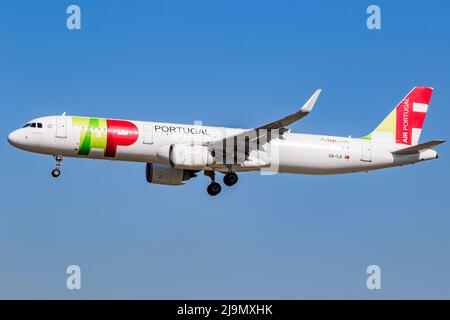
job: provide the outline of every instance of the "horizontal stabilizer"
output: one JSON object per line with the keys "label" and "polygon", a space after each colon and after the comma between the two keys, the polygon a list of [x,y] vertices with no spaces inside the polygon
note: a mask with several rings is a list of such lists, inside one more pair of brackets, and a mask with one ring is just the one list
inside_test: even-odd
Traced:
{"label": "horizontal stabilizer", "polygon": [[446,141],[444,140],[435,140],[431,141],[402,149],[394,151],[391,153],[398,155],[404,155],[415,154],[432,148]]}

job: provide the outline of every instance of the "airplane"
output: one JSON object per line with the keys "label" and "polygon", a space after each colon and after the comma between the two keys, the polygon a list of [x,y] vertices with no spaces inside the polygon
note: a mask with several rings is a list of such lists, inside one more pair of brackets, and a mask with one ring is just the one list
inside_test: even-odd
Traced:
{"label": "airplane", "polygon": [[286,127],[307,116],[312,110],[321,92],[317,90],[298,111],[283,118],[252,129],[227,128],[210,126],[136,121],[64,115],[35,118],[8,135],[8,143],[22,150],[54,156],[56,166],[51,172],[53,177],[60,177],[63,157],[87,158],[139,162],[146,163],[146,178],[149,183],[165,185],[182,185],[202,171],[212,180],[207,189],[208,195],[215,196],[221,192],[221,186],[216,180],[216,172],[224,174],[223,181],[226,186],[237,184],[239,172],[253,171],[319,175],[361,172],[404,165],[438,158],[438,154],[433,148],[445,140],[435,140],[418,144],[433,89],[429,87],[414,87],[407,95],[370,134],[359,138],[293,133]]}

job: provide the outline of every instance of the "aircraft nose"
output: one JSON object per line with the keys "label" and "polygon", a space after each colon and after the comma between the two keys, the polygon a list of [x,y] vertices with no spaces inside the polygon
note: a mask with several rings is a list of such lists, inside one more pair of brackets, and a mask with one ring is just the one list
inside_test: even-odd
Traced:
{"label": "aircraft nose", "polygon": [[18,131],[19,130],[15,130],[8,135],[7,139],[9,143],[13,146],[17,146],[19,144],[20,140],[20,135]]}

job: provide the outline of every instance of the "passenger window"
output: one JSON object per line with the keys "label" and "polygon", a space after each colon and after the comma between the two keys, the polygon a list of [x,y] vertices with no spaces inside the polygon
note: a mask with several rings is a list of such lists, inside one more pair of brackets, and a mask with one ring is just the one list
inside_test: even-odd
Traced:
{"label": "passenger window", "polygon": [[31,127],[34,128],[36,128],[36,123],[31,123]]}
{"label": "passenger window", "polygon": [[40,128],[44,127],[43,126],[42,123],[37,123],[37,127]]}

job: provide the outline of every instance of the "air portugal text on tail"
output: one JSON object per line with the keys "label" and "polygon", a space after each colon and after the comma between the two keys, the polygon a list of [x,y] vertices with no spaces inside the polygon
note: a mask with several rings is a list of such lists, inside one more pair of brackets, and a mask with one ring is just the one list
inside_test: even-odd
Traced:
{"label": "air portugal text on tail", "polygon": [[398,105],[372,133],[367,138],[375,140],[377,139],[381,140],[394,141],[398,144],[411,145],[417,145],[419,141],[420,136],[430,101],[433,90],[433,88],[425,87],[415,87]]}
{"label": "air portugal text on tail", "polygon": [[150,184],[182,185],[202,171],[212,180],[206,189],[210,195],[220,194],[221,186],[216,180],[216,172],[222,173],[224,185],[231,186],[238,182],[238,173],[257,170],[302,174],[340,174],[367,171],[409,164],[437,158],[437,152],[432,148],[445,141],[439,140],[419,143],[426,114],[428,110],[433,89],[428,87],[415,87],[369,135],[359,138],[293,133],[286,127],[309,115],[316,103],[322,90],[317,90],[298,111],[275,121],[250,129],[230,128],[184,124],[163,123],[61,115],[36,118],[8,135],[9,144],[21,149],[54,156],[56,163],[51,175],[58,178],[63,157],[73,157],[141,162],[146,163],[146,179]]}

